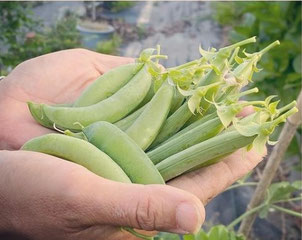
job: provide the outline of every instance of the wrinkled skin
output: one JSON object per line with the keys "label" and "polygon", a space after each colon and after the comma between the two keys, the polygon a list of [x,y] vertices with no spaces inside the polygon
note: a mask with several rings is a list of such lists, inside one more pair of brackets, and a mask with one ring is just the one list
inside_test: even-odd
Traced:
{"label": "wrinkled skin", "polygon": [[[99,177],[80,166],[55,157],[39,153],[20,151],[9,151],[1,150],[0,155],[0,208],[5,210],[0,211],[0,232],[18,233],[30,239],[64,239],[68,240],[93,239],[138,239],[129,234],[121,231],[119,226],[128,226],[149,231],[167,231],[181,233],[197,231],[204,220],[205,215],[204,206],[210,200],[252,169],[261,161],[262,157],[251,151],[240,150],[226,158],[221,162],[184,175],[170,181],[169,186],[128,184],[114,182]],[[25,62],[16,67],[0,84],[0,149],[17,150],[29,139],[51,132],[35,122],[27,108],[26,101],[49,103],[62,103],[73,102],[87,85],[108,70],[119,65],[133,62],[133,59],[104,55],[81,49],[62,51],[38,57]]]}

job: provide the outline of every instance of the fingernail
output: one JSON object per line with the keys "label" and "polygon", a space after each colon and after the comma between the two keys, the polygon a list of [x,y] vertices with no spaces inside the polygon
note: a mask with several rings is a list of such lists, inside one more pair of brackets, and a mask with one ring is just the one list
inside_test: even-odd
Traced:
{"label": "fingernail", "polygon": [[199,230],[201,226],[201,221],[202,219],[200,211],[198,207],[192,204],[184,203],[182,203],[177,207],[176,212],[176,217],[177,227],[176,231],[181,234],[193,233]]}

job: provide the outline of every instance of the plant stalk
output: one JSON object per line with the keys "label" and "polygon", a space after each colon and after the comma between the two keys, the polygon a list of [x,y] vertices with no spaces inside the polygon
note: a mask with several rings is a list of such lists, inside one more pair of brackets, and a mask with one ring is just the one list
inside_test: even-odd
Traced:
{"label": "plant stalk", "polygon": [[[302,123],[302,117],[301,113],[302,109],[302,91],[301,91],[298,98],[298,102],[297,107],[300,112],[293,115],[288,119],[283,128],[279,137],[279,141],[273,150],[264,169],[262,177],[259,182],[257,187],[250,202],[248,205],[247,210],[252,209],[260,205],[264,198],[265,198],[266,192],[272,181],[277,171],[281,161],[292,139],[296,132],[297,127]],[[243,220],[239,228],[239,232],[247,236],[249,235],[252,226],[257,215],[256,211],[255,211]]]}
{"label": "plant stalk", "polygon": [[302,214],[298,212],[285,208],[275,205],[272,205],[273,208],[280,211],[293,216],[302,218]]}

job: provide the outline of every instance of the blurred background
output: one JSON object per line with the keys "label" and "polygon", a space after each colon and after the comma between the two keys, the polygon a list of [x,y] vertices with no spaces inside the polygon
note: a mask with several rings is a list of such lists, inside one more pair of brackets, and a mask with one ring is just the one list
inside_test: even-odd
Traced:
{"label": "blurred background", "polygon": [[[247,45],[247,52],[253,52],[263,48],[270,43],[280,39],[281,45],[275,48],[263,57],[259,65],[263,70],[254,75],[254,82],[251,87],[258,87],[263,97],[273,94],[277,95],[284,105],[296,99],[301,88],[301,2],[163,2],[159,1],[149,2],[106,1],[84,2],[62,2],[33,1],[31,2],[0,2],[0,75],[6,75],[17,65],[23,61],[44,54],[60,50],[80,47],[90,49],[101,53],[133,57],[137,57],[142,49],[160,44],[162,53],[168,55],[169,59],[161,63],[165,66],[169,67],[181,64],[199,57],[199,44],[205,49],[212,47],[218,48],[237,41],[253,36],[257,36],[257,44]],[[207,218],[203,228],[207,229],[216,224],[227,224],[243,213],[253,193],[254,187],[245,187],[228,191],[215,198],[207,207]],[[278,212],[272,212],[263,219],[258,218],[254,225],[252,233],[253,239],[280,240],[300,239],[301,233],[301,219]],[[295,136],[275,177],[275,181],[292,181],[301,179],[302,164],[301,155],[301,126]],[[263,162],[249,178],[254,182],[259,180],[264,164]],[[301,201],[285,205],[290,209],[301,212]],[[164,239],[177,239],[171,235]],[[276,131],[276,139],[280,131]]]}

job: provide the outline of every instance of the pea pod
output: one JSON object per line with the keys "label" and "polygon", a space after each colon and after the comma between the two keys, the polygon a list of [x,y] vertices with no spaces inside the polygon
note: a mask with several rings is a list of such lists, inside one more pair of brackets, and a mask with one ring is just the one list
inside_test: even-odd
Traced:
{"label": "pea pod", "polygon": [[65,159],[83,166],[92,172],[102,177],[112,180],[120,182],[130,183],[131,182],[127,175],[124,172],[110,157],[88,142],[77,138],[70,137],[65,135],[58,134],[52,133],[54,134],[47,134],[40,137],[35,138],[27,142],[23,145],[21,149],[24,150],[39,152],[55,156],[61,158]]}
{"label": "pea pod", "polygon": [[223,125],[218,117],[199,125],[194,128],[163,144],[151,151],[147,153],[147,154],[154,164],[156,164],[162,161],[172,155],[182,151],[196,144],[215,136],[223,130]]}
{"label": "pea pod", "polygon": [[147,184],[165,184],[161,176],[158,171],[155,167],[152,162],[144,152],[128,135],[112,124],[107,122],[101,121],[90,125],[83,129],[83,134],[84,133],[88,141],[107,154],[119,165],[134,183]]}
{"label": "pea pod", "polygon": [[41,125],[47,128],[53,129],[53,122],[48,119],[44,113],[43,109],[41,104],[34,103],[32,102],[28,102],[27,104],[31,114],[34,119]]}
{"label": "pea pod", "polygon": [[184,96],[179,93],[179,91],[175,91],[174,96],[172,102],[171,108],[168,116],[170,116],[176,111],[177,111],[178,108],[180,108],[184,101]]}
{"label": "pea pod", "polygon": [[156,93],[146,108],[133,124],[126,130],[127,135],[129,136],[144,150],[151,144],[157,135],[161,127],[166,119],[170,109],[174,93],[174,86],[171,86],[169,83],[165,82]]}
{"label": "pea pod", "polygon": [[124,131],[130,127],[134,122],[141,114],[147,106],[148,102],[147,104],[138,109],[137,110],[126,117],[115,123],[113,124],[122,130]]}
{"label": "pea pod", "polygon": [[236,150],[246,146],[252,143],[256,136],[257,135],[248,137],[242,135],[237,131],[231,131],[216,136],[205,141],[195,145],[169,157],[164,160],[158,164],[156,166],[160,172],[163,177],[165,181],[167,181],[182,174],[199,165],[205,163],[210,160],[216,158],[230,154]]}
{"label": "pea pod", "polygon": [[181,128],[185,123],[192,115],[188,107],[187,102],[184,102],[181,107],[176,110],[167,120],[164,124],[160,132],[154,141],[151,145],[149,149],[152,149],[169,138],[174,134],[181,129]]}
{"label": "pea pod", "polygon": [[212,113],[207,115],[201,118],[193,123],[182,129],[162,143],[163,144],[164,144],[184,134],[200,125],[201,125],[207,122],[207,121],[211,121],[213,119],[217,117],[217,113],[215,112]]}
{"label": "pea pod", "polygon": [[105,73],[98,78],[91,84],[85,89],[78,99],[74,102],[73,107],[82,107],[92,105],[101,101],[111,96],[112,95],[130,81],[139,70],[143,67],[143,63],[131,63],[133,64],[128,64],[117,67]]}
{"label": "pea pod", "polygon": [[[31,114],[36,121],[41,125],[47,128],[53,129],[53,122],[48,119],[43,111],[42,105],[40,104],[35,103],[31,102],[27,102],[28,107],[31,113]],[[53,106],[60,107],[68,107],[73,105],[71,104],[67,103],[69,104],[57,104]]]}
{"label": "pea pod", "polygon": [[57,125],[64,128],[71,129],[81,130],[81,127],[73,124],[76,122],[80,122],[83,126],[87,126],[95,122],[100,121],[116,122],[125,116],[135,108],[143,99],[147,93],[149,89],[151,82],[152,78],[146,67],[143,67],[132,79],[131,81],[110,97],[98,103],[85,107],[79,107],[75,108],[71,107],[54,107],[46,105],[43,105],[43,110],[46,116],[49,120],[53,122]]}

